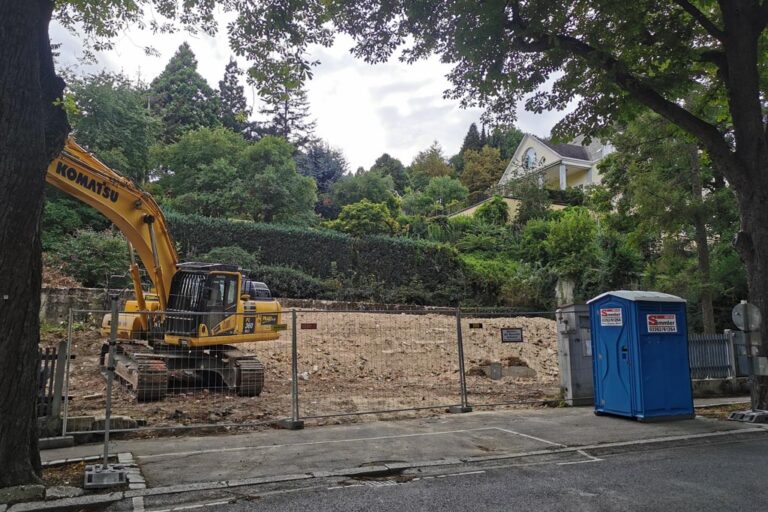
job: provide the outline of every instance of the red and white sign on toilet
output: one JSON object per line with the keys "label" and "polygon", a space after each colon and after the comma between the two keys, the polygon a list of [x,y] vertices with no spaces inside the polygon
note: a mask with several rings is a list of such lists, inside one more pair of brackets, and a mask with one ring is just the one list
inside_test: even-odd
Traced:
{"label": "red and white sign on toilet", "polygon": [[677,318],[675,314],[647,314],[647,329],[649,333],[678,333],[677,322]]}

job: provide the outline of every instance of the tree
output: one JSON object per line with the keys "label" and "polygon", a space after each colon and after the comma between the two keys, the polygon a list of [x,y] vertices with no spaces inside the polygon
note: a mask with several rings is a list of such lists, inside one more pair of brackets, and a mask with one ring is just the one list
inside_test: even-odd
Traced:
{"label": "tree", "polygon": [[511,125],[498,125],[494,127],[488,137],[486,145],[499,149],[501,158],[505,162],[509,162],[512,158],[516,150],[525,134],[515,126]]}
{"label": "tree", "polygon": [[341,150],[330,147],[326,141],[314,140],[309,143],[304,151],[300,151],[296,157],[297,169],[300,174],[314,178],[317,184],[318,192],[324,194],[329,192],[332,185],[348,172],[349,166]]}
{"label": "tree", "polygon": [[386,203],[393,210],[397,210],[397,202],[394,192],[394,182],[390,176],[384,176],[377,172],[364,172],[359,174],[345,176],[334,184],[331,189],[331,196],[335,204],[340,207],[359,202],[366,199],[373,203]]}
{"label": "tree", "polygon": [[469,191],[469,198],[470,202],[475,202],[482,199],[487,196],[488,190],[496,184],[504,171],[505,163],[500,157],[500,150],[485,145],[481,150],[468,150],[463,153],[464,170],[461,176],[461,182],[466,186]]}
{"label": "tree", "polygon": [[463,141],[461,148],[460,153],[464,153],[467,151],[477,151],[481,150],[484,145],[476,124],[472,123]]}
{"label": "tree", "polygon": [[395,189],[401,195],[409,185],[409,181],[407,171],[401,161],[396,158],[391,157],[388,153],[383,153],[376,161],[369,171],[381,173],[384,176],[390,176],[393,181]]}
{"label": "tree", "polygon": [[297,173],[293,155],[296,149],[282,138],[267,136],[248,147],[237,167],[243,174],[243,178],[234,185],[234,189],[243,191],[243,195],[246,200],[245,207],[255,221],[309,224],[315,220],[314,207],[317,200],[316,185],[313,179]]}
{"label": "tree", "polygon": [[146,89],[140,84],[135,85],[124,75],[102,72],[98,74],[70,80],[69,87],[78,110],[69,117],[77,134],[77,141],[93,152],[108,165],[138,183],[147,182],[150,165],[149,149],[155,142],[160,130],[160,122],[148,112],[146,106]]}
{"label": "tree", "polygon": [[[202,128],[185,132],[175,143],[155,148],[153,152],[153,158],[158,168],[158,182],[165,194],[175,198],[185,194],[202,192],[215,195],[229,187],[237,176],[236,159],[248,148],[248,142],[236,133],[226,128]],[[229,164],[231,170],[225,170],[221,162]]]}
{"label": "tree", "polygon": [[69,128],[65,112],[61,107],[64,87],[64,81],[56,75],[48,34],[48,25],[54,6],[53,2],[33,1],[24,2],[2,1],[0,5],[0,91],[0,102],[3,106],[0,118],[0,205],[0,291],[0,412],[0,488],[28,483],[38,483],[41,470],[37,438],[36,405],[41,277],[42,270],[40,229],[47,164],[62,150]]}
{"label": "tree", "polygon": [[150,83],[150,104],[152,111],[162,119],[163,127],[162,137],[165,142],[174,142],[187,131],[203,127],[213,127],[218,124],[219,106],[218,98],[214,91],[197,71],[197,59],[186,41],[179,48],[159,76]]}
{"label": "tree", "polygon": [[302,150],[314,139],[315,122],[310,119],[309,105],[305,89],[300,86],[291,87],[284,82],[276,82],[260,88],[260,96],[265,105],[259,110],[260,114],[265,115],[269,120],[263,128],[263,133],[283,137],[294,145],[297,149]]}
{"label": "tree", "polygon": [[424,191],[410,191],[403,197],[402,208],[406,214],[411,215],[431,216],[444,214],[459,208],[467,198],[468,191],[459,180],[446,176],[431,178]]}
{"label": "tree", "polygon": [[583,208],[572,208],[565,210],[562,216],[554,220],[550,221],[543,247],[547,254],[548,259],[560,275],[573,278],[578,278],[583,274],[585,267],[596,261],[598,251],[596,243],[597,226],[589,212]]}
{"label": "tree", "polygon": [[327,226],[333,229],[356,236],[373,235],[393,235],[397,233],[398,229],[398,224],[387,206],[381,203],[373,203],[366,199],[359,201],[359,202],[347,205],[343,207],[337,220],[326,222]]}
{"label": "tree", "polygon": [[439,143],[436,140],[429,148],[418,153],[411,165],[409,171],[410,182],[415,190],[422,190],[428,184],[430,179],[436,177],[453,175],[453,169],[446,161]]}
{"label": "tree", "polygon": [[220,127],[215,129],[203,128],[185,133],[177,143],[155,150],[155,158],[162,171],[159,184],[167,198],[166,204],[184,213],[194,213],[206,216],[248,218],[269,223],[274,221],[307,224],[314,221],[313,207],[317,199],[314,179],[297,174],[293,155],[296,149],[283,139],[269,135],[255,142],[249,142],[230,130]]}
{"label": "tree", "polygon": [[[723,200],[733,197],[720,173],[712,167],[708,155],[702,155],[691,137],[656,114],[644,113],[611,138],[617,150],[603,161],[604,181],[612,196],[612,203],[617,206],[614,216],[627,216],[629,221],[622,221],[622,230],[631,233],[643,233],[649,265],[668,265],[671,258],[692,259],[695,252],[696,270],[692,275],[686,274],[686,286],[680,286],[673,275],[674,286],[663,286],[663,274],[648,272],[658,279],[648,285],[662,290],[667,288],[699,303],[704,333],[715,333],[714,297],[716,288],[711,281],[710,266],[710,245],[725,238],[729,244],[737,221],[735,213]],[[610,218],[609,223],[615,223],[618,219]]]}
{"label": "tree", "polygon": [[231,58],[225,68],[225,72],[223,78],[219,83],[219,119],[223,126],[237,133],[245,134],[250,126],[249,119],[251,112],[244,94],[244,89],[239,80],[242,72],[239,68],[235,59]]}
{"label": "tree", "polygon": [[468,191],[459,180],[446,176],[439,176],[431,179],[423,192],[425,196],[430,198],[433,202],[442,206],[442,209],[449,209],[459,205],[467,199]]}

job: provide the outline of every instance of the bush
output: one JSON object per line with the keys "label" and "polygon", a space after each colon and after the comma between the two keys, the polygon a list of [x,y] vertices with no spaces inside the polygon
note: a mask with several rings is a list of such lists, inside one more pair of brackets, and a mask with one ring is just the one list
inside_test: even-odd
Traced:
{"label": "bush", "polygon": [[127,286],[130,281],[126,278],[109,281],[112,275],[126,275],[130,264],[126,240],[121,234],[110,231],[97,232],[88,230],[80,230],[73,236],[62,241],[51,256],[61,267],[66,274],[70,275],[87,287]]}
{"label": "bush", "polygon": [[293,268],[282,266],[261,266],[248,273],[253,278],[266,283],[275,297],[281,297],[307,299],[333,299],[337,283],[332,280],[325,280],[316,278]]}
{"label": "bush", "polygon": [[237,265],[244,269],[252,269],[257,267],[259,261],[257,256],[237,246],[228,246],[213,249],[200,257],[200,261],[214,263]]}
{"label": "bush", "polygon": [[504,199],[500,195],[495,195],[491,200],[485,203],[478,208],[474,215],[475,218],[484,223],[493,225],[502,226],[506,224],[509,220],[509,207]]}

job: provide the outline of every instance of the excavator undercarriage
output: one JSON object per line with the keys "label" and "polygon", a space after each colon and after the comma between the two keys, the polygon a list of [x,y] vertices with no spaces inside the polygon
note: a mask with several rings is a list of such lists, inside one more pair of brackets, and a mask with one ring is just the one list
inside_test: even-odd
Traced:
{"label": "excavator undercarriage", "polygon": [[[265,367],[255,356],[243,352],[233,346],[223,345],[208,349],[180,349],[174,346],[160,344],[153,347],[143,343],[122,342],[117,345],[115,359],[115,373],[121,384],[134,395],[137,401],[144,402],[164,399],[169,391],[191,389],[226,389],[242,396],[259,396],[263,388]],[[104,344],[100,361],[102,368],[105,364],[108,345]]]}

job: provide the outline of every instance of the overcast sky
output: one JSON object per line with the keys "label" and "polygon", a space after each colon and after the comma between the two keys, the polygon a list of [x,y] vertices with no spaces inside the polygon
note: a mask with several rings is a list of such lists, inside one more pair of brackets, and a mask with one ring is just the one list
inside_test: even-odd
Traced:
{"label": "overcast sky", "polygon": [[[448,158],[458,151],[470,124],[478,121],[481,111],[476,109],[462,110],[456,101],[443,99],[442,95],[449,85],[445,77],[450,68],[434,58],[411,65],[395,61],[371,66],[349,55],[350,40],[340,36],[332,48],[316,48],[312,55],[322,63],[315,68],[315,78],[307,85],[311,114],[316,121],[316,135],[343,151],[353,172],[359,166],[369,168],[378,156],[386,152],[408,165],[416,154],[437,139]],[[52,43],[61,43],[59,64],[80,73],[99,71],[104,68],[149,82],[158,75],[181,43],[187,40],[197,57],[200,71],[212,87],[217,87],[231,54],[225,32],[213,37],[183,33],[158,35],[133,29],[117,39],[114,50],[97,54],[98,63],[85,66],[79,62],[82,52],[80,40],[53,22],[51,29]],[[562,113],[533,114],[519,109],[517,125],[524,131],[545,137]],[[145,56],[143,48],[148,43],[161,53],[159,57]],[[249,103],[258,102],[253,90],[244,82]],[[240,68],[247,69],[247,62],[239,60]]]}

